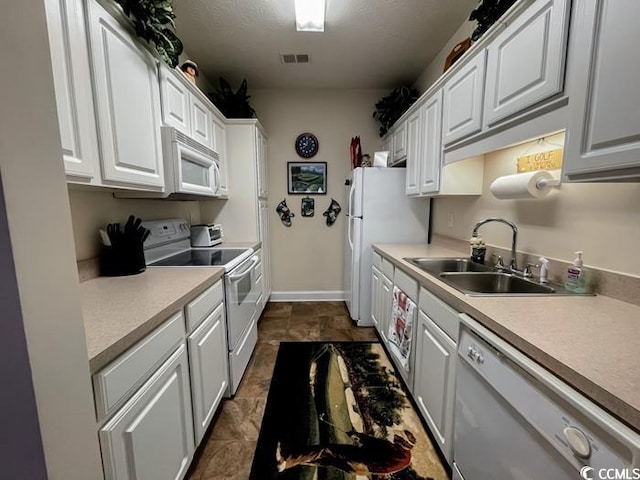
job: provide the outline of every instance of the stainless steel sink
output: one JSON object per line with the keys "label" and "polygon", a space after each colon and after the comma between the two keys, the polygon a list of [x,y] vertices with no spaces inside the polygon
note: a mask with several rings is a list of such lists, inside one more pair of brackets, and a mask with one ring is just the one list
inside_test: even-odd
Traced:
{"label": "stainless steel sink", "polygon": [[511,273],[499,272],[490,266],[476,263],[467,258],[459,257],[439,258],[407,257],[403,259],[423,270],[439,278],[449,285],[470,296],[493,296],[497,295],[512,296],[550,295],[558,296],[567,295],[590,295],[572,292],[559,285],[551,284],[543,284],[517,276]]}
{"label": "stainless steel sink", "polygon": [[429,273],[438,274],[445,272],[490,272],[494,269],[488,266],[471,261],[469,258],[405,258],[405,260],[413,264],[419,268]]}
{"label": "stainless steel sink", "polygon": [[446,273],[440,273],[440,278],[447,283],[467,294],[516,295],[530,295],[541,294],[545,295],[557,293],[558,289],[554,287],[533,282],[507,273],[491,272],[457,273],[450,272]]}

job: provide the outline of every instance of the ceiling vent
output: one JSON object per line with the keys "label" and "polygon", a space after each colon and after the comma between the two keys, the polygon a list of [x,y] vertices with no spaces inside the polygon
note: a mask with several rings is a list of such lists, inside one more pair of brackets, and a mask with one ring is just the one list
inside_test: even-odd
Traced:
{"label": "ceiling vent", "polygon": [[286,64],[305,63],[309,63],[310,58],[308,54],[281,54],[282,63]]}

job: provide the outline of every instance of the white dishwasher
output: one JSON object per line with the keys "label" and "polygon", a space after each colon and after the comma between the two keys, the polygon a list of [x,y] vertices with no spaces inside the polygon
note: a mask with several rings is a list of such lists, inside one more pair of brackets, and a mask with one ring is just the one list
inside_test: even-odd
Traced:
{"label": "white dishwasher", "polygon": [[463,313],[458,351],[454,440],[454,480],[529,480],[533,479],[560,480],[611,478],[628,479],[640,477],[640,436],[503,340]]}

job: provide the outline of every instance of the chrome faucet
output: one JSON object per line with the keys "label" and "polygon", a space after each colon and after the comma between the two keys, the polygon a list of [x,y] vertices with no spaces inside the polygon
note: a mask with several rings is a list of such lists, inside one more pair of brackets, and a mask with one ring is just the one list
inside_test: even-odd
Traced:
{"label": "chrome faucet", "polygon": [[474,227],[472,233],[473,238],[478,236],[478,229],[483,225],[490,222],[497,222],[502,223],[507,225],[512,228],[513,233],[511,251],[511,260],[508,269],[514,273],[520,273],[517,267],[516,253],[517,235],[518,231],[517,227],[514,223],[509,221],[502,218],[495,217],[491,217],[477,223]]}

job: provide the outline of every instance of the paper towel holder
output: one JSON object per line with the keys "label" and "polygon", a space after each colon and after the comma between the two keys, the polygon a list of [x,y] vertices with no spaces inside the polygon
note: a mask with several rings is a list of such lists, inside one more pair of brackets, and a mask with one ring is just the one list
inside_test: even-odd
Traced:
{"label": "paper towel holder", "polygon": [[559,188],[561,185],[561,180],[559,179],[553,179],[541,178],[543,179],[539,179],[536,183],[536,187],[539,189],[554,188]]}
{"label": "paper towel holder", "polygon": [[538,170],[529,172],[521,173],[499,177],[491,184],[490,191],[497,199],[508,200],[538,198],[546,196],[552,189],[559,188],[561,184],[561,180],[555,178],[548,170]]}

